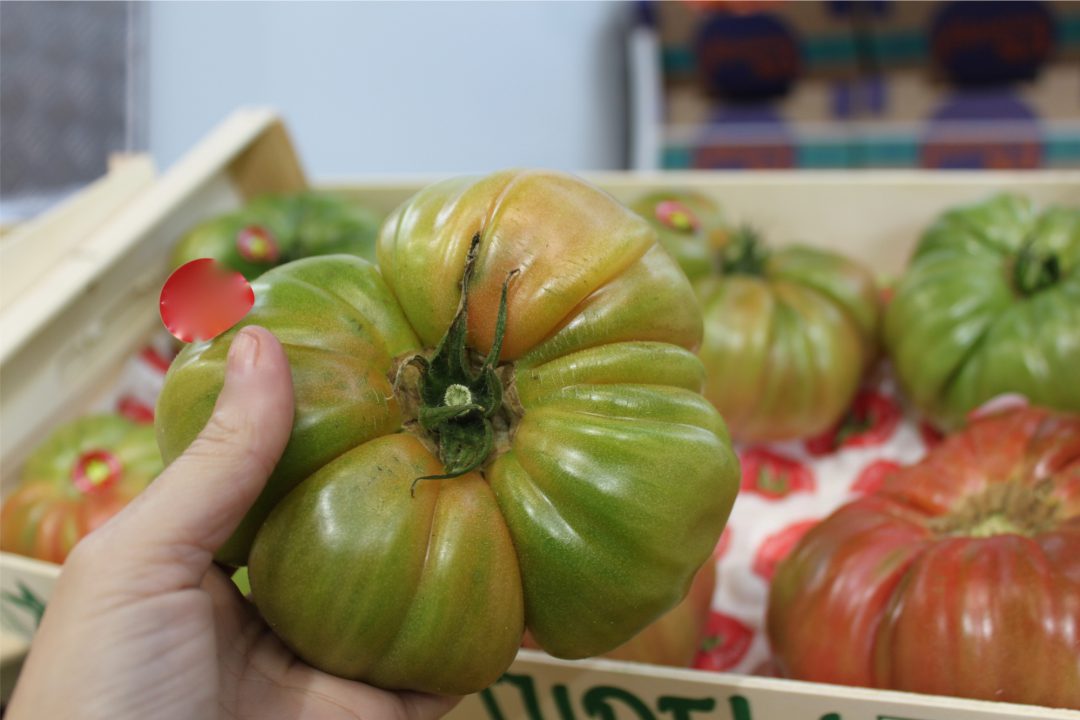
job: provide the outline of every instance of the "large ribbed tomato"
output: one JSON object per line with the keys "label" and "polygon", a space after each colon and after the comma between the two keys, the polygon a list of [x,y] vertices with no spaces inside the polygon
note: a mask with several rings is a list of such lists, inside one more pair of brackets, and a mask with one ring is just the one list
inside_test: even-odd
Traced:
{"label": "large ribbed tomato", "polygon": [[1055,207],[1039,212],[1029,200],[1015,195],[1001,195],[980,203],[948,211],[925,232],[888,308],[884,324],[885,340],[903,386],[916,405],[944,429],[960,424],[967,412],[1001,393],[1021,393],[1034,403],[1077,413],[1080,407],[1080,208]]}
{"label": "large ribbed tomato", "polygon": [[850,404],[866,368],[876,354],[879,300],[873,276],[856,262],[832,252],[798,245],[768,250],[752,230],[727,227],[718,205],[709,197],[690,191],[650,192],[631,206],[658,231],[661,241],[693,282],[704,316],[704,336],[700,352],[707,376],[705,394],[724,416],[735,439],[750,443],[802,438],[824,432],[835,424]]}
{"label": "large ribbed tomato", "polygon": [[111,517],[153,480],[163,467],[152,428],[111,413],[83,417],[59,427],[37,447],[23,466],[18,487],[4,502],[0,518],[0,546],[3,550],[61,564],[76,543]]}
{"label": "large ribbed tomato", "polygon": [[1080,417],[1034,408],[1005,411],[979,419],[932,450],[922,462],[891,474],[878,491],[847,504],[808,532],[777,569],[769,596],[768,631],[779,667],[787,675],[800,679],[1033,704],[1080,708]]}
{"label": "large ribbed tomato", "polygon": [[[603,654],[602,657],[615,660],[681,667],[691,666],[701,646],[709,616],[716,587],[717,571],[715,557],[704,564],[697,573],[684,599],[625,643]],[[527,632],[523,646],[534,649],[539,647]]]}
{"label": "large ribbed tomato", "polygon": [[[473,692],[495,681],[512,660],[527,626],[544,649],[560,657],[584,657],[613,649],[679,601],[719,537],[738,486],[738,468],[722,418],[700,394],[704,372],[693,351],[701,337],[701,319],[689,284],[646,223],[606,194],[570,176],[541,172],[503,172],[490,176],[446,181],[420,192],[386,220],[379,237],[379,267],[345,256],[304,259],[268,272],[253,284],[257,303],[244,322],[265,325],[283,342],[293,373],[297,408],[292,438],[266,489],[222,554],[229,563],[248,562],[254,602],[275,631],[304,659],[331,672],[388,687],[455,693]],[[230,332],[212,341],[187,347],[172,365],[156,412],[164,457],[176,458],[205,423],[221,385]]]}

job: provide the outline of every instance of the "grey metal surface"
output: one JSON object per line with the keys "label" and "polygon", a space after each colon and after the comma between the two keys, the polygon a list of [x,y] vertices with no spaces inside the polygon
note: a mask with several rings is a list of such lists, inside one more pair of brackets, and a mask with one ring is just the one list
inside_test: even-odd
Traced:
{"label": "grey metal surface", "polygon": [[137,26],[135,4],[126,2],[0,2],[0,197],[5,221],[38,209],[40,205],[104,174],[109,154],[138,149],[140,134],[135,124],[138,52],[143,40]]}

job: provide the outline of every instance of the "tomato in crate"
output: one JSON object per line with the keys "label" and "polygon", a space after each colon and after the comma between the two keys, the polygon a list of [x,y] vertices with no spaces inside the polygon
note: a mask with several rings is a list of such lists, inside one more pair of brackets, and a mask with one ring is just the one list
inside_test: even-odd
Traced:
{"label": "tomato in crate", "polygon": [[0,515],[0,549],[55,563],[62,563],[76,543],[110,518],[150,483],[163,468],[152,426],[115,414],[88,415],[56,428],[34,451],[23,466],[17,487],[5,500]]}
{"label": "tomato in crate", "polygon": [[[707,371],[706,395],[723,415],[736,441],[754,443],[803,438],[827,431],[848,407],[876,354],[881,299],[873,275],[858,263],[834,252],[798,244],[770,250],[754,230],[725,228],[716,204],[693,193],[655,193],[643,197],[631,206],[655,227],[693,282],[704,317],[704,335],[699,354]],[[685,209],[674,214],[668,206],[678,200]]]}
{"label": "tomato in crate", "polygon": [[1080,208],[1056,206],[1039,212],[1031,201],[1015,195],[1000,195],[974,205],[956,208],[939,217],[924,233],[888,307],[884,324],[885,342],[907,396],[937,425],[945,429],[958,426],[969,412],[996,395],[1019,392],[1034,404],[1075,412],[1080,409]]}
{"label": "tomato in crate", "polygon": [[1028,406],[975,417],[967,427],[942,441],[921,461],[888,474],[878,490],[846,504],[809,531],[777,567],[769,596],[768,633],[782,674],[806,680],[1050,706],[1080,706],[1080,416]]}
{"label": "tomato in crate", "polygon": [[448,180],[421,191],[392,214],[379,233],[378,266],[342,255],[308,258],[270,270],[253,282],[255,306],[238,327],[210,341],[188,345],[173,362],[157,408],[158,437],[167,460],[183,451],[206,421],[221,387],[227,346],[240,326],[261,323],[281,339],[291,365],[297,403],[292,438],[260,498],[220,554],[220,560],[248,567],[253,601],[276,633],[303,659],[333,673],[389,687],[464,694],[489,686],[511,664],[525,629],[552,655],[573,658],[603,654],[626,641],[681,600],[720,536],[739,484],[738,464],[723,419],[701,394],[704,371],[693,351],[701,339],[701,318],[690,285],[646,223],[604,193],[571,176],[542,172],[502,172],[488,177]]}

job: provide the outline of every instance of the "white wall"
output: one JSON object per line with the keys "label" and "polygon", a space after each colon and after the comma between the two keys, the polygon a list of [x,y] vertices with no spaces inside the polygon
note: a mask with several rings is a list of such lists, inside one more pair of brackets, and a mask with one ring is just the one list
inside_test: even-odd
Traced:
{"label": "white wall", "polygon": [[624,35],[631,8],[620,2],[442,2],[279,3],[149,2],[147,142],[161,168],[169,166],[233,108],[243,104],[269,104],[282,111],[311,177],[325,178],[374,173],[479,172],[510,166],[530,166],[574,170],[615,169],[625,165]]}

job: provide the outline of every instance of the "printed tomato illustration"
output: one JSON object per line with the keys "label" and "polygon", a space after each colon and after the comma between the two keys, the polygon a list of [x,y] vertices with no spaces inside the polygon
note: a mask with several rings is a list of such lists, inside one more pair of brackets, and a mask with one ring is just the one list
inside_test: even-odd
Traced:
{"label": "printed tomato illustration", "polygon": [[816,486],[812,470],[801,462],[777,452],[763,448],[751,448],[741,454],[741,464],[742,472],[741,489],[771,499],[779,499],[800,491],[813,492]]}
{"label": "printed tomato illustration", "polygon": [[118,400],[116,408],[120,415],[136,423],[148,425],[152,425],[154,420],[154,413],[153,408],[147,405],[132,395],[125,395]]}
{"label": "printed tomato illustration", "polygon": [[167,460],[180,455],[207,421],[222,386],[229,343],[244,324],[261,324],[282,340],[292,373],[296,410],[291,439],[261,495],[217,557],[228,565],[248,565],[253,602],[273,630],[298,656],[328,672],[389,688],[467,695],[491,685],[513,661],[526,628],[545,651],[562,658],[594,657],[621,645],[680,602],[719,540],[739,486],[738,460],[722,417],[702,394],[704,367],[695,354],[703,323],[690,283],[645,221],[606,193],[568,174],[540,171],[506,171],[490,175],[449,179],[421,190],[391,214],[378,233],[378,265],[344,254],[308,257],[270,269],[252,282],[256,304],[239,325],[214,339],[186,346],[171,366],[155,412],[158,439]]}
{"label": "printed tomato illustration", "polygon": [[748,652],[754,637],[754,631],[751,627],[734,617],[714,610],[710,614],[700,648],[693,664],[694,669],[717,671],[726,671],[736,666]]}
{"label": "printed tomato illustration", "polygon": [[850,408],[837,425],[821,435],[808,439],[804,444],[807,452],[815,456],[824,456],[845,448],[878,446],[887,442],[896,431],[902,418],[902,411],[897,401],[876,389],[864,388],[858,392]]}
{"label": "printed tomato illustration", "polygon": [[147,345],[140,351],[139,356],[140,360],[163,374],[167,372],[173,359],[157,348],[151,345]]}
{"label": "printed tomato illustration", "polygon": [[725,555],[730,547],[732,535],[733,532],[731,526],[726,526],[713,553],[713,557],[714,561],[717,561]]}
{"label": "printed tomato illustration", "polygon": [[943,441],[919,462],[899,470],[875,492],[848,502],[807,533],[777,568],[769,594],[768,635],[777,663],[785,676],[811,681],[1080,709],[1080,436],[1080,416],[1030,406],[982,416]]}
{"label": "printed tomato illustration", "polygon": [[850,490],[855,493],[868,494],[877,491],[888,477],[892,476],[902,468],[900,464],[890,460],[876,460],[865,466],[851,486]]}
{"label": "printed tomato illustration", "polygon": [[933,448],[943,440],[944,434],[930,423],[925,420],[921,420],[918,424],[917,428],[920,436],[927,449]]}
{"label": "printed tomato illustration", "polygon": [[772,579],[777,566],[808,531],[821,521],[817,518],[795,522],[767,537],[760,545],[753,561],[752,568],[753,572],[768,582]]}

